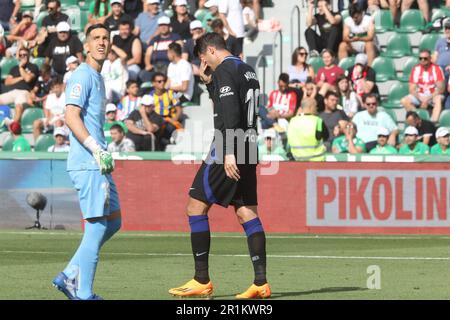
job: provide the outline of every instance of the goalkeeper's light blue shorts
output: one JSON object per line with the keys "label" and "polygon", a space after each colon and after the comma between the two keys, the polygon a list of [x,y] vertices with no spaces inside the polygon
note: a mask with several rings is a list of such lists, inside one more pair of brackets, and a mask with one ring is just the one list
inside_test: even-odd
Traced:
{"label": "goalkeeper's light blue shorts", "polygon": [[102,175],[99,170],[86,170],[82,171],[69,171],[69,175],[78,193],[81,211],[84,219],[97,218],[109,215],[120,210],[119,199],[117,189],[111,174]]}

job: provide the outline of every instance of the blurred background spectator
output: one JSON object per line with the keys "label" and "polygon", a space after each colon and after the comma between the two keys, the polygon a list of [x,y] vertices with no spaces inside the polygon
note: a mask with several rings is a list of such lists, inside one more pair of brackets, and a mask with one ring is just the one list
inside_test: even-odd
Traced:
{"label": "blurred background spectator", "polygon": [[128,74],[129,79],[136,80],[141,70],[140,66],[141,64],[143,51],[142,50],[142,45],[138,37],[132,34],[132,26],[129,21],[125,20],[121,20],[119,23],[119,34],[114,37],[112,43],[115,53],[120,57],[125,57],[126,55],[125,63]]}
{"label": "blurred background spectator", "polygon": [[410,126],[405,129],[404,136],[404,143],[399,149],[399,154],[406,155],[420,155],[429,154],[429,147],[418,140],[418,130],[414,127]]}
{"label": "blurred background spectator", "polygon": [[167,79],[166,88],[175,92],[180,100],[181,103],[189,101],[192,99],[194,88],[194,78],[191,64],[187,61],[182,58],[182,46],[176,42],[172,42],[168,48],[168,57],[170,61],[167,73]]}
{"label": "blurred background spectator", "polygon": [[59,128],[55,128],[53,135],[55,140],[55,144],[54,145],[49,147],[47,151],[50,152],[69,152],[70,148],[70,147],[67,140],[67,134],[63,127],[57,127]]}
{"label": "blurred background spectator", "polygon": [[125,132],[122,126],[117,124],[113,124],[110,129],[110,133],[112,140],[112,142],[108,144],[107,150],[110,152],[135,152],[135,146],[132,140],[128,138],[125,136]]}

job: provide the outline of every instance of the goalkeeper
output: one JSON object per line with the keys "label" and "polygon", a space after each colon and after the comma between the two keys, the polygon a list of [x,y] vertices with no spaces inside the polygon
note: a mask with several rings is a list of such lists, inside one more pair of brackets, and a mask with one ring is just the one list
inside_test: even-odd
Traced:
{"label": "goalkeeper", "polygon": [[66,110],[65,115],[66,123],[70,130],[70,149],[67,162],[67,170],[75,187],[78,192],[81,210],[84,220],[84,233],[80,246],[64,271],[57,275],[53,282],[54,286],[64,293],[70,300],[101,300],[102,298],[94,294],[92,288],[100,250],[103,244],[115,234],[121,228],[121,214],[117,191],[111,173],[114,169],[114,162],[111,154],[105,151],[107,147],[103,131],[105,108],[105,88],[103,79],[100,73],[103,63],[107,57],[110,46],[110,35],[108,30],[103,24],[95,24],[88,28],[84,48],[87,53],[86,63],[81,64],[74,72],[69,81],[66,88]]}

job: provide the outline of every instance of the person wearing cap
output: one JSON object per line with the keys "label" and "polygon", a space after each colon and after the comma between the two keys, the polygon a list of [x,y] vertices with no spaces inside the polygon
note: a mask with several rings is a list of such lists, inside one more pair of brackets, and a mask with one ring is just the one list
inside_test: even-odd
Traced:
{"label": "person wearing cap", "polygon": [[200,20],[195,20],[190,23],[191,38],[185,41],[183,48],[182,58],[188,61],[192,64],[193,72],[195,76],[199,76],[200,58],[195,55],[194,51],[196,40],[206,33],[204,28]]}
{"label": "person wearing cap", "polygon": [[117,113],[117,109],[116,105],[112,103],[108,103],[106,106],[105,113],[105,122],[103,128],[104,133],[106,141],[109,145],[112,141],[110,130],[112,126],[116,125],[120,125],[126,133],[128,131],[126,126],[124,122],[118,120]]}
{"label": "person wearing cap", "polygon": [[419,116],[417,112],[413,111],[408,111],[405,118],[406,125],[416,127],[419,133],[419,138],[422,142],[431,147],[436,144],[435,134],[436,130],[435,124],[428,120],[423,119]]}
{"label": "person wearing cap", "polygon": [[95,0],[90,3],[89,7],[88,22],[85,27],[85,31],[92,25],[100,23],[100,24],[104,24],[106,19],[112,14],[112,8],[111,10],[110,0]]}
{"label": "person wearing cap", "polygon": [[450,150],[449,146],[450,142],[450,133],[448,129],[444,127],[441,127],[437,129],[435,136],[436,136],[437,144],[431,147],[430,154],[439,155],[445,154],[446,155],[450,155]]}
{"label": "person wearing cap", "polygon": [[211,24],[213,20],[220,19],[219,8],[219,0],[209,0],[205,2],[204,6],[208,9],[208,13],[204,15],[201,19],[203,26],[207,33],[208,32],[212,32]]}
{"label": "person wearing cap", "polygon": [[369,153],[373,155],[381,155],[398,154],[398,150],[394,147],[387,143],[390,134],[389,130],[383,127],[380,127],[377,132],[377,144]]}
{"label": "person wearing cap", "polygon": [[276,130],[272,129],[268,129],[263,132],[264,143],[258,147],[258,153],[259,159],[264,161],[266,158],[270,158],[274,155],[278,156],[287,161],[287,155],[285,150],[282,145],[278,142]]}
{"label": "person wearing cap", "polygon": [[173,3],[174,11],[174,15],[170,18],[171,22],[172,32],[180,35],[183,40],[191,39],[190,26],[190,22],[196,20],[194,16],[188,12],[187,5],[187,0],[175,0]]}
{"label": "person wearing cap", "polygon": [[73,56],[71,56],[66,59],[66,73],[64,74],[63,83],[66,84],[75,70],[79,65],[80,64],[77,57]]}
{"label": "person wearing cap", "polygon": [[224,25],[222,20],[220,19],[216,19],[211,22],[211,25],[212,31],[220,35],[224,38],[225,41],[227,46],[227,50],[235,56],[238,57],[243,58],[243,54],[242,47],[239,43],[238,39],[232,35],[224,31]]}
{"label": "person wearing cap", "polygon": [[65,129],[61,127],[59,127],[54,129],[53,135],[55,139],[55,143],[54,145],[49,147],[47,151],[50,152],[58,152],[56,153],[63,152],[69,152],[70,148],[70,147],[67,141],[67,134]]}
{"label": "person wearing cap", "polygon": [[390,115],[383,111],[378,109],[378,97],[373,94],[368,94],[363,97],[363,101],[365,110],[357,112],[354,116],[352,120],[358,127],[358,131],[357,136],[365,142],[367,151],[370,152],[377,144],[378,129],[381,127],[386,128],[390,133],[388,143],[393,146],[396,146],[397,138],[399,131],[397,125]]}
{"label": "person wearing cap", "polygon": [[22,129],[20,123],[20,122],[15,121],[10,124],[9,129],[13,137],[14,143],[13,141],[13,146],[12,151],[15,152],[24,152],[31,151],[31,147],[29,143],[26,138],[22,135]]}
{"label": "person wearing cap", "polygon": [[134,30],[134,21],[132,17],[124,12],[123,7],[123,1],[125,0],[112,0],[110,1],[111,9],[111,15],[108,16],[105,20],[104,24],[109,28],[111,35],[111,39],[113,39],[115,35],[119,34],[119,23],[124,20],[130,22],[132,30],[133,28]]}
{"label": "person wearing cap", "polygon": [[34,40],[36,39],[38,32],[37,25],[33,21],[33,13],[30,11],[26,11],[22,13],[22,18],[20,22],[11,30],[9,35],[6,36],[6,39],[10,42],[14,43],[7,51],[9,51],[11,55],[15,55],[15,50],[13,48],[17,49],[19,43],[23,43],[27,48],[30,48],[29,43],[34,44]]}
{"label": "person wearing cap", "polygon": [[418,137],[419,133],[415,127],[409,126],[404,130],[404,143],[399,149],[399,154],[404,155],[420,155],[429,154],[430,148],[422,142],[418,141]]}
{"label": "person wearing cap", "polygon": [[143,70],[139,76],[142,82],[149,82],[154,72],[161,72],[166,73],[170,61],[168,57],[168,47],[170,43],[177,42],[183,47],[183,42],[181,38],[178,34],[171,32],[170,25],[170,18],[163,16],[158,19],[158,32],[160,33],[151,40],[145,54],[144,60],[145,64],[145,70]]}
{"label": "person wearing cap", "polygon": [[111,152],[135,152],[136,150],[134,143],[132,140],[126,137],[126,132],[122,125],[115,124],[111,126],[110,131],[110,136],[112,140],[108,145],[108,151]]}
{"label": "person wearing cap", "polygon": [[66,101],[65,97],[63,80],[61,76],[57,76],[52,79],[50,86],[50,92],[45,101],[43,107],[45,118],[36,119],[33,124],[33,135],[36,142],[38,138],[44,131],[48,132],[55,128],[64,126],[65,103]]}
{"label": "person wearing cap", "polygon": [[137,151],[151,151],[160,150],[157,138],[159,135],[159,130],[163,127],[164,121],[162,117],[155,112],[154,100],[152,96],[147,94],[142,97],[140,109],[133,111],[125,122],[128,129],[127,138],[131,139],[134,143]]}
{"label": "person wearing cap", "polygon": [[44,55],[46,58],[46,63],[51,65],[54,72],[62,76],[66,73],[66,59],[71,56],[77,57],[80,62],[83,62],[83,45],[77,35],[71,33],[71,28],[68,22],[62,22],[58,23],[57,28],[57,36],[51,39],[49,44],[46,49]]}
{"label": "person wearing cap", "polygon": [[377,94],[379,93],[378,88],[376,84],[376,74],[374,70],[366,64],[368,61],[366,53],[358,53],[355,59],[355,65],[350,67],[346,72],[346,74],[354,90],[359,98],[360,104],[362,104],[362,95],[372,93]]}
{"label": "person wearing cap", "polygon": [[334,139],[332,145],[332,152],[336,154],[342,153],[357,154],[365,153],[366,151],[365,143],[361,139],[356,136],[358,130],[356,124],[352,123],[353,122],[349,122],[345,125],[344,134]]}
{"label": "person wearing cap", "polygon": [[132,34],[132,26],[130,22],[126,20],[121,20],[119,23],[119,34],[114,36],[112,43],[112,50],[120,57],[126,57],[124,63],[128,72],[128,78],[132,80],[136,80],[141,70],[140,66],[142,61],[142,57],[143,51],[141,42],[138,37]]}
{"label": "person wearing cap", "polygon": [[176,42],[172,42],[174,43],[169,44],[168,51],[168,55],[170,62],[167,72],[168,80],[166,84],[166,88],[172,90],[178,94],[181,103],[191,101],[194,91],[194,78],[191,64],[187,61],[182,58],[182,46]]}
{"label": "person wearing cap", "polygon": [[165,15],[160,10],[160,0],[145,0],[145,6],[144,11],[139,14],[135,21],[136,26],[135,30],[144,46],[144,50],[148,47],[150,42],[152,38],[159,34],[158,27],[158,19]]}

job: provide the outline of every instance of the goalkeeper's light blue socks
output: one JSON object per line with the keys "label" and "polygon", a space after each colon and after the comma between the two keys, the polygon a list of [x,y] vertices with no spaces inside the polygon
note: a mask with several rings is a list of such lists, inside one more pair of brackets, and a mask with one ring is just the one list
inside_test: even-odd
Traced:
{"label": "goalkeeper's light blue socks", "polygon": [[246,233],[250,256],[253,264],[254,270],[255,275],[254,284],[258,286],[264,285],[267,281],[266,276],[266,242],[265,233],[261,222],[258,217],[242,224],[243,228]]}

